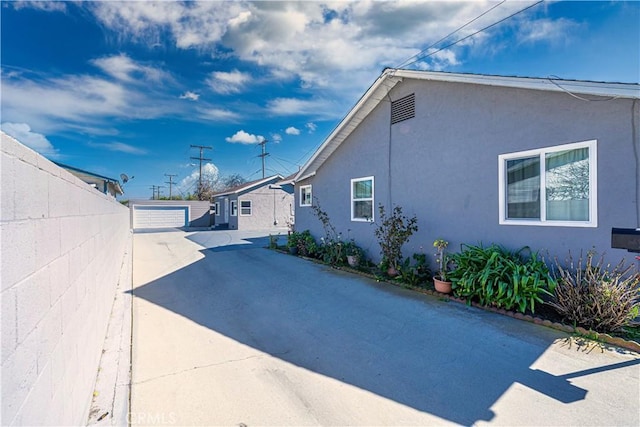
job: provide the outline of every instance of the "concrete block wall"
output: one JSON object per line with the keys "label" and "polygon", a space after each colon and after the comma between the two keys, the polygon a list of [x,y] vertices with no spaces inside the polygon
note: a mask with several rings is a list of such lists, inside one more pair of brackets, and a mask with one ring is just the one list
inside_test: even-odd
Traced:
{"label": "concrete block wall", "polygon": [[82,425],[86,423],[109,317],[125,254],[131,255],[130,244],[129,210],[110,196],[104,195],[5,134],[1,132],[0,195],[0,251],[1,347],[0,358],[2,379],[0,425]]}

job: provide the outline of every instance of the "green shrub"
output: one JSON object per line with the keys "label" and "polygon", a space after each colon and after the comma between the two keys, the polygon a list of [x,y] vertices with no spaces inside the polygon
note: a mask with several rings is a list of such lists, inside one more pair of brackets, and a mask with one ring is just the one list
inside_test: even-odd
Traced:
{"label": "green shrub", "polygon": [[610,265],[604,266],[604,256],[595,265],[593,259],[595,252],[588,251],[584,268],[582,253],[576,265],[570,254],[568,260],[568,267],[563,267],[556,258],[556,264],[558,285],[555,289],[553,300],[548,304],[553,307],[567,320],[577,325],[599,332],[611,332],[626,326],[638,315],[640,308],[640,279],[634,270],[634,265],[624,266],[624,259],[612,269]]}
{"label": "green shrub", "polygon": [[523,257],[523,252],[528,251],[528,247],[512,252],[500,246],[494,244],[487,248],[481,246],[463,245],[462,252],[451,255],[455,268],[447,275],[451,281],[454,295],[478,302],[483,305],[489,305],[507,309],[516,309],[521,312],[525,312],[528,308],[531,312],[535,312],[535,304],[543,302],[542,295],[551,295],[555,285],[555,281],[551,276],[545,263],[537,257],[537,253],[532,253],[527,257]]}
{"label": "green shrub", "polygon": [[414,253],[411,258],[406,258],[400,266],[398,280],[414,287],[421,287],[431,280],[431,272],[426,261],[426,255],[423,253]]}
{"label": "green shrub", "polygon": [[388,266],[398,270],[403,260],[402,251],[402,246],[408,241],[412,234],[418,231],[417,220],[415,215],[410,218],[404,215],[401,206],[394,206],[388,215],[384,207],[381,203],[378,208],[379,212],[379,223],[374,232],[380,246],[382,258],[382,265]]}
{"label": "green shrub", "polygon": [[303,256],[310,256],[312,257],[318,255],[318,246],[315,240],[308,229],[303,231],[304,232],[298,233],[297,240],[297,246],[299,254]]}

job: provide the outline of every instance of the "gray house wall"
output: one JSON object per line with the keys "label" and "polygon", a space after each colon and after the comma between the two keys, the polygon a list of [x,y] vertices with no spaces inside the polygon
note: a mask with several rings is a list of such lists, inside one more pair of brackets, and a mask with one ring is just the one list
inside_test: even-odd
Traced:
{"label": "gray house wall", "polygon": [[[375,221],[378,217],[377,205],[401,205],[406,214],[418,216],[419,231],[404,249],[406,255],[423,250],[431,256],[433,239],[441,237],[449,241],[451,250],[457,251],[462,243],[498,243],[514,249],[527,245],[536,250],[548,250],[551,255],[563,259],[569,251],[576,253],[594,248],[614,261],[624,257],[633,262],[633,254],[611,247],[611,227],[637,228],[636,177],[632,118],[634,114],[637,134],[639,109],[637,100],[620,99],[592,102],[577,99],[566,93],[459,83],[406,79],[390,91],[388,100],[382,101],[319,169],[315,176],[296,183],[296,230],[310,229],[317,238],[322,234],[321,225],[309,207],[299,207],[300,186],[311,184],[314,198],[329,215],[333,224],[346,236],[353,237],[375,260],[379,260],[379,249],[373,233],[374,224],[350,221],[350,179],[374,175]],[[499,225],[498,155],[553,146],[597,139],[597,163],[598,227]],[[415,92],[415,118],[390,125],[390,102]]]}
{"label": "gray house wall", "polygon": [[[295,212],[293,208],[294,201],[292,184],[278,185],[274,183],[280,179],[274,179],[271,184],[268,182],[261,186],[236,193],[222,195],[214,197],[214,203],[219,203],[220,209],[214,220],[216,225],[226,225],[230,229],[253,230],[264,230],[274,228],[286,228],[288,222],[292,222]],[[241,201],[252,201],[252,210],[251,215],[241,215]],[[231,216],[231,201],[237,202],[237,216]],[[224,217],[228,209],[228,218]]]}
{"label": "gray house wall", "polygon": [[[210,207],[211,203],[208,201],[203,201],[167,200],[158,200],[137,199],[128,201],[130,207],[134,205],[143,206],[189,206],[189,227],[209,227],[211,224]],[[130,219],[132,225],[133,223],[133,209],[130,209]]]}

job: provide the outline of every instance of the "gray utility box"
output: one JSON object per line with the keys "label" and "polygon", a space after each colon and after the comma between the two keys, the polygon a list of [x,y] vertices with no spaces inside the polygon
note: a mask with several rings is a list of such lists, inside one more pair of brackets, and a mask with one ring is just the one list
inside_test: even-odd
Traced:
{"label": "gray utility box", "polygon": [[640,252],[640,229],[618,228],[612,228],[611,241],[611,247],[613,248],[626,249],[630,252]]}

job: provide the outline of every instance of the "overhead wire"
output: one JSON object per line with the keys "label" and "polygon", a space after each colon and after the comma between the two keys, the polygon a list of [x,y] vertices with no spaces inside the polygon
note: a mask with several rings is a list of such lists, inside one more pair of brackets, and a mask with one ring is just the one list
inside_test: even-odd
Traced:
{"label": "overhead wire", "polygon": [[466,36],[444,46],[438,49],[423,56],[420,56],[413,61],[402,65],[405,67],[412,65],[422,59],[430,57],[443,50],[453,46],[478,34],[503,22],[540,4],[544,2],[544,0],[540,0],[535,3],[530,5],[507,16]]}
{"label": "overhead wire", "polygon": [[507,1],[503,0],[502,1],[466,23],[430,45],[416,54],[408,58],[396,67],[393,68],[402,68],[406,63],[414,58],[418,59],[420,55],[424,53],[433,48],[441,42],[447,39],[454,34],[460,31],[469,25],[476,21],[501,5]]}

